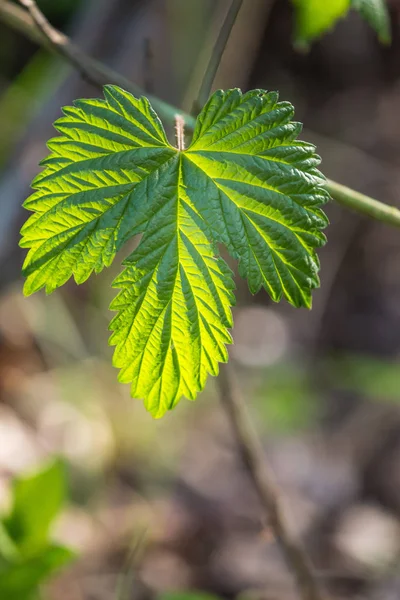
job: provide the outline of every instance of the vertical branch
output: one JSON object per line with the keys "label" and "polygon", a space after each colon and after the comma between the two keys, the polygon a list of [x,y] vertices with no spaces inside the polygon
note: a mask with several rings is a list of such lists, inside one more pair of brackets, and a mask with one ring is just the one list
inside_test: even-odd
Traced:
{"label": "vertical branch", "polygon": [[238,450],[248,475],[254,485],[267,521],[281,549],[287,565],[295,579],[300,599],[305,600],[323,600],[323,596],[313,575],[312,569],[307,556],[299,543],[291,533],[283,513],[279,492],[272,473],[268,467],[260,444],[251,424],[242,398],[233,379],[233,375],[227,365],[220,365],[220,372],[217,380],[219,388],[220,400],[230,422]]}
{"label": "vertical branch", "polygon": [[185,148],[185,133],[184,131],[185,121],[182,115],[177,114],[175,117],[175,131],[177,147],[179,151],[183,151]]}
{"label": "vertical branch", "polygon": [[196,112],[200,110],[206,102],[210,94],[213,82],[216,74],[232,29],[243,2],[243,0],[232,0],[232,2],[221,29],[218,37],[214,46],[210,60],[203,78],[197,101]]}

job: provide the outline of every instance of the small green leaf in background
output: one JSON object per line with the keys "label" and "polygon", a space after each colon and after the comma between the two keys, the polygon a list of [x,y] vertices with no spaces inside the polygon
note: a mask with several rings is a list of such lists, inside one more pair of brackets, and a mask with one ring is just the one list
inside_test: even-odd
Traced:
{"label": "small green leaf in background", "polygon": [[390,19],[386,0],[292,0],[295,11],[295,42],[298,47],[303,47],[307,48],[309,43],[318,38],[332,29],[340,18],[344,18],[348,13],[351,8],[357,10],[376,32],[381,43],[389,44],[391,40]]}
{"label": "small green leaf in background", "polygon": [[350,0],[292,0],[295,10],[295,38],[296,44],[306,46],[311,42],[333,28],[339,19],[346,16],[350,7]]}
{"label": "small green leaf in background", "polygon": [[61,461],[57,460],[40,471],[29,476],[19,478],[14,481],[13,488],[13,504],[9,516],[4,520],[4,524],[11,538],[23,553],[31,553],[35,550],[46,545],[51,524],[60,511],[65,501],[66,495],[66,484],[65,467]]}
{"label": "small green leaf in background", "polygon": [[247,279],[252,294],[264,287],[275,302],[285,298],[294,306],[310,308],[312,290],[319,285],[317,249],[327,241],[321,230],[329,223],[320,207],[329,199],[319,167],[320,160],[312,145],[297,140],[302,124],[292,121],[294,110],[289,102],[278,102],[278,93],[255,90],[243,94],[237,89],[215,92],[199,114],[189,148],[179,150],[168,143],[164,128],[146,98],[137,99],[117,86],[104,86],[105,99],[80,100],[63,109],[64,116],[54,124],[62,135],[48,142],[51,153],[42,163],[46,168],[32,182],[35,192],[24,204],[33,213],[22,228],[21,246],[29,249],[23,268],[26,279],[24,291],[27,295],[44,288],[50,293],[73,276],[78,284],[111,264],[120,248],[136,234],[143,234],[137,249],[123,262],[124,269],[112,285],[120,290],[110,308],[118,313],[111,322],[111,344],[115,346],[113,365],[120,369],[119,381],[131,384],[131,396],[144,399],[145,407],[157,418],[175,406],[182,396],[192,399],[203,389],[209,374],[217,375],[219,362],[227,362],[232,322],[231,307],[235,302],[232,272],[219,254],[218,244],[223,244],[238,262],[239,274]]}
{"label": "small green leaf in background", "polygon": [[34,473],[16,478],[13,483],[13,496],[11,510],[0,522],[0,599],[11,600],[39,600],[40,586],[47,578],[74,558],[74,554],[69,549],[53,544],[49,537],[51,525],[60,512],[66,498],[66,475],[63,463],[59,460],[54,460]]}
{"label": "small green leaf in background", "polygon": [[386,0],[351,0],[352,8],[356,9],[377,33],[380,42],[386,44],[390,44],[391,40],[391,33],[390,18],[387,5]]}
{"label": "small green leaf in background", "polygon": [[29,600],[37,597],[37,591],[40,584],[41,584],[62,567],[69,563],[74,558],[74,554],[70,550],[66,548],[54,545],[49,545],[41,550],[41,552],[31,557],[13,563],[0,571],[0,598],[6,600]]}

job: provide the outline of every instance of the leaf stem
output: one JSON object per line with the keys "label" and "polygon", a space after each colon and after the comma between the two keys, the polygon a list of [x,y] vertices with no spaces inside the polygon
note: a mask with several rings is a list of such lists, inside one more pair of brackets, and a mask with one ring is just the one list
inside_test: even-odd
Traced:
{"label": "leaf stem", "polygon": [[183,151],[185,148],[185,135],[184,131],[185,121],[182,115],[178,114],[175,117],[175,133],[176,137],[177,147],[179,151]]}
{"label": "leaf stem", "polygon": [[295,578],[300,597],[304,600],[323,600],[323,595],[319,589],[306,553],[290,531],[284,515],[279,492],[259,441],[250,421],[243,398],[240,394],[231,369],[227,364],[221,364],[217,384],[219,388],[219,395],[224,410],[229,419],[240,455],[247,473],[257,492],[265,516],[273,534],[280,546],[287,565]]}
{"label": "leaf stem", "polygon": [[[51,51],[60,55],[82,75],[90,83],[101,90],[105,84],[112,83],[121,87],[138,97],[144,94],[143,90],[122,75],[98,61],[88,55],[72,43],[70,39],[50,25],[51,31],[47,27],[43,28],[43,22],[40,18],[38,23],[38,11],[41,12],[32,0],[27,1],[35,6],[35,20],[32,15],[32,8],[25,10],[17,6],[8,0],[0,0],[0,20],[13,29],[21,33],[28,38]],[[394,208],[331,180],[328,180],[326,187],[334,199],[341,204],[375,219],[393,226],[400,227],[400,211]],[[146,94],[155,109],[164,120],[174,122],[178,109],[152,95]],[[195,123],[195,118],[188,114],[181,112],[187,129],[193,130]],[[49,38],[50,32],[57,33]],[[19,0],[26,3],[27,0]]]}
{"label": "leaf stem", "polygon": [[373,219],[377,220],[396,227],[400,227],[400,210],[393,206],[388,205],[365,195],[350,188],[336,182],[328,179],[325,187],[333,198],[340,204],[355,211],[366,215]]}
{"label": "leaf stem", "polygon": [[207,101],[210,94],[215,77],[225,49],[235,22],[244,0],[233,0],[228,11],[212,52],[211,57],[204,75],[198,96],[197,103],[197,112],[201,111],[200,110]]}

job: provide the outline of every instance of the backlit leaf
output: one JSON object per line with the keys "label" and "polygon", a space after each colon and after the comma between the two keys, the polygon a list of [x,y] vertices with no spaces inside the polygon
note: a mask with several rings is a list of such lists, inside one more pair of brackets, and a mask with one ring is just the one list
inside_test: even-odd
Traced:
{"label": "backlit leaf", "polygon": [[120,290],[110,308],[118,312],[112,321],[110,343],[115,345],[114,363],[120,370],[120,381],[130,383],[132,396],[143,398],[147,409],[158,418],[185,396],[191,400],[204,387],[208,374],[218,374],[218,363],[226,361],[232,323],[231,308],[234,302],[232,273],[219,254],[218,244],[223,244],[239,264],[239,273],[247,279],[252,294],[264,287],[275,302],[284,297],[295,306],[311,307],[311,290],[318,285],[318,260],[315,250],[326,241],[321,231],[328,222],[320,207],[329,198],[317,167],[320,161],[313,146],[296,140],[302,125],[292,121],[294,109],[289,102],[278,102],[278,94],[257,89],[243,95],[238,89],[215,92],[198,117],[191,145],[182,152],[168,143],[160,121],[145,98],[138,100],[116,86],[105,86],[105,100],[77,101],[55,125],[62,135],[48,143],[52,153],[44,162],[45,170],[34,181],[35,192],[24,205],[34,212],[23,228],[22,246],[30,248],[24,267],[27,295],[43,287],[50,293],[73,276],[79,284],[112,262],[117,252],[132,235],[143,234],[137,249],[124,261],[124,268],[113,284]]}

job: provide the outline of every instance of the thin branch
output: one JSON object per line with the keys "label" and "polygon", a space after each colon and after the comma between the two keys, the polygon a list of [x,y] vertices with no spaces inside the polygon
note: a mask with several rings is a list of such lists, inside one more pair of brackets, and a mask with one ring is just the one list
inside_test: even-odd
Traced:
{"label": "thin branch", "polygon": [[[86,55],[76,46],[70,41],[68,37],[53,27],[49,22],[33,0],[19,0],[19,3],[27,9],[30,20],[26,19],[26,12],[24,16],[24,23],[31,28],[32,24],[39,36],[38,42],[41,39],[48,48],[61,56],[76,69],[87,82],[97,87],[101,88],[109,77],[110,73],[105,65],[101,65]],[[8,3],[4,3],[3,11],[12,10],[14,17],[18,16],[18,7],[11,8]],[[136,94],[139,92],[139,88],[129,82],[131,89],[134,89]],[[118,75],[122,80],[125,86],[128,80]]]}
{"label": "thin branch", "polygon": [[[57,34],[50,39],[45,32],[49,33],[48,28],[41,29],[30,13],[7,0],[0,0],[0,20],[13,29],[42,46],[60,55],[93,85],[101,90],[105,84],[110,83],[118,85],[136,96],[145,95],[142,89],[117,72],[89,56],[72,43],[70,39],[49,24],[52,32]],[[367,215],[374,219],[396,227],[400,227],[400,211],[394,208],[328,179],[326,187],[334,199],[345,206]],[[193,116],[182,112],[156,97],[146,94],[155,109],[163,119],[173,122],[177,113],[182,114],[187,130],[193,130],[195,123]],[[32,0],[20,0],[25,3]]]}
{"label": "thin branch", "polygon": [[303,600],[322,600],[323,596],[314,577],[312,568],[304,551],[299,543],[291,533],[283,513],[278,489],[275,483],[273,475],[268,467],[263,451],[248,416],[244,402],[233,379],[233,374],[228,365],[222,364],[220,368],[220,372],[217,381],[221,402],[230,422],[240,454],[248,475],[256,490],[267,521],[281,549],[288,567],[295,579],[300,596]]}
{"label": "thin branch", "polygon": [[[31,11],[25,10],[8,1],[0,0],[0,20],[11,28],[19,32],[32,41],[61,56],[80,73],[83,78],[102,92],[104,85],[111,83],[120,86],[137,97],[144,95],[144,91],[122,75],[101,62],[91,57],[79,48],[65,35],[54,28],[43,15],[43,19],[49,24],[42,30],[32,15]],[[172,123],[178,110],[154,96],[145,94],[161,117]],[[189,115],[184,119],[188,128],[194,128],[195,119]],[[37,11],[42,14],[35,4],[36,8],[35,14],[37,19]]]}
{"label": "thin branch", "polygon": [[399,228],[400,226],[400,210],[393,206],[388,205],[365,195],[352,189],[331,180],[327,180],[326,188],[334,199],[339,203],[357,212],[362,213],[374,219]]}
{"label": "thin branch", "polygon": [[198,109],[201,109],[207,101],[210,94],[215,77],[225,49],[235,22],[244,0],[232,0],[232,2],[225,19],[213,49],[211,57],[205,73],[203,79],[196,104]]}
{"label": "thin branch", "polygon": [[[26,8],[30,14],[37,27],[56,49],[62,48],[65,43],[65,36],[51,25],[44,15],[33,0],[19,0],[20,4]],[[72,60],[75,58],[67,53],[67,57]]]}

